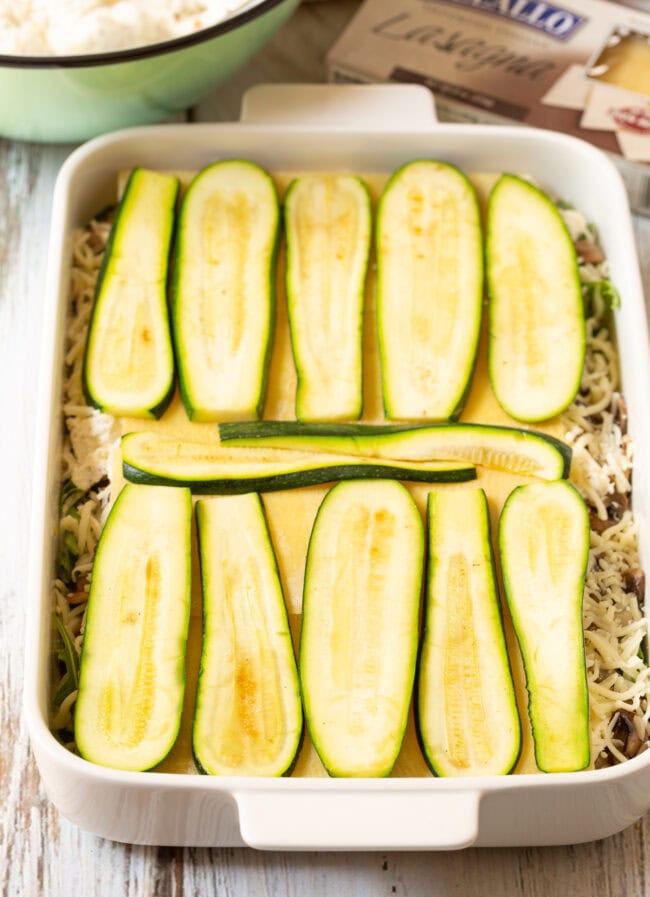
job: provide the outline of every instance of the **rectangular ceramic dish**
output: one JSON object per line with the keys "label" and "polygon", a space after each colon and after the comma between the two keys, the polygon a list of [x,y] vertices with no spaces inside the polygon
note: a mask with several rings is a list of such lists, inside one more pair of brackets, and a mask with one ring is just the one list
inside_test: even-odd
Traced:
{"label": "rectangular ceramic dish", "polygon": [[521,128],[436,124],[429,92],[419,87],[319,87],[257,88],[245,98],[242,123],[143,128],[99,138],[76,151],[62,168],[55,192],[46,296],[33,516],[26,653],[25,712],[37,761],[50,798],[64,815],[85,829],[119,841],[176,845],[247,845],[271,849],[449,849],[467,846],[541,845],[579,842],[605,837],[631,824],[650,808],[650,751],[613,768],[567,774],[543,774],[465,779],[397,778],[373,780],[223,778],[156,773],[128,773],[96,766],[68,752],[51,734],[47,721],[51,605],[60,477],[61,407],[64,331],[73,227],[84,225],[97,210],[113,199],[117,172],[137,165],[161,169],[192,170],[223,157],[247,157],[272,170],[312,170],[391,171],[406,160],[422,157],[448,159],[468,171],[511,171],[530,175],[581,210],[598,228],[623,305],[615,314],[624,388],[635,451],[634,503],[641,530],[641,564],[650,570],[648,514],[650,507],[650,361],[647,326],[627,199],[619,175],[605,156],[589,145],[555,133]]}

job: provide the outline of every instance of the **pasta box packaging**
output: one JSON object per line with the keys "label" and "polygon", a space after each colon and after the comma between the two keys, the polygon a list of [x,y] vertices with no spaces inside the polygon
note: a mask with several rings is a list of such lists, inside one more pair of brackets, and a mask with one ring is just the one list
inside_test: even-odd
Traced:
{"label": "pasta box packaging", "polygon": [[650,13],[602,0],[573,0],[564,4],[517,0],[367,0],[327,55],[330,81],[392,81],[424,84],[434,92],[442,119],[472,122],[515,122],[575,135],[612,154],[624,175],[634,208],[644,210],[650,205]]}

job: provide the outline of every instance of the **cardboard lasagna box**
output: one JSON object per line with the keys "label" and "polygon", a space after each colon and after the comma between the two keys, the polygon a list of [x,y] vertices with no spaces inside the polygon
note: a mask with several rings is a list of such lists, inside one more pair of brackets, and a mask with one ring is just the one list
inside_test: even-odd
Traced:
{"label": "cardboard lasagna box", "polygon": [[395,81],[425,84],[434,92],[441,119],[467,121],[511,121],[555,130],[581,137],[615,156],[628,187],[633,207],[650,214],[650,12],[600,0],[467,0],[366,0],[327,56],[330,81]]}

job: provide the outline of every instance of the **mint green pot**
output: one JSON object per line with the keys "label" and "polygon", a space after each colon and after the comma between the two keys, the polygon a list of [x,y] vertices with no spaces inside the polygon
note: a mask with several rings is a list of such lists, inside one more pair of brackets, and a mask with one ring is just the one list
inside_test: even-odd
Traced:
{"label": "mint green pot", "polygon": [[299,0],[263,0],[228,20],[197,33],[163,43],[109,53],[71,57],[32,57],[0,56],[0,136],[39,142],[77,142],[119,128],[160,121],[194,104],[251,58],[284,22],[298,5]]}

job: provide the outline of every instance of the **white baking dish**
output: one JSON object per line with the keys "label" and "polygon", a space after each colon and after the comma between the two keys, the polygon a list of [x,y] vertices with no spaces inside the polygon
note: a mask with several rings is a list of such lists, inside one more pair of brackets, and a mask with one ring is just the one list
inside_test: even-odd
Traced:
{"label": "white baking dish", "polygon": [[272,170],[317,170],[390,171],[406,160],[422,156],[449,159],[467,170],[527,172],[576,206],[597,225],[623,305],[616,315],[624,386],[636,456],[634,503],[641,527],[642,565],[650,570],[648,529],[650,436],[650,359],[643,299],[626,196],[619,175],[605,156],[589,145],[555,133],[519,128],[436,124],[430,94],[419,87],[319,87],[257,88],[245,99],[242,124],[142,128],[97,139],[76,151],[62,168],[55,193],[44,321],[26,644],[25,711],[34,750],[48,794],[62,813],[85,829],[120,841],[174,845],[247,845],[272,849],[448,849],[468,846],[542,845],[579,842],[605,837],[631,824],[650,808],[650,752],[611,769],[568,774],[511,776],[459,780],[426,778],[369,780],[216,778],[155,773],[125,773],[96,766],[69,753],[55,739],[47,727],[47,688],[54,545],[58,514],[60,415],[63,339],[72,227],[83,225],[113,194],[116,171],[136,165],[167,169],[196,169],[220,157],[249,157]]}

